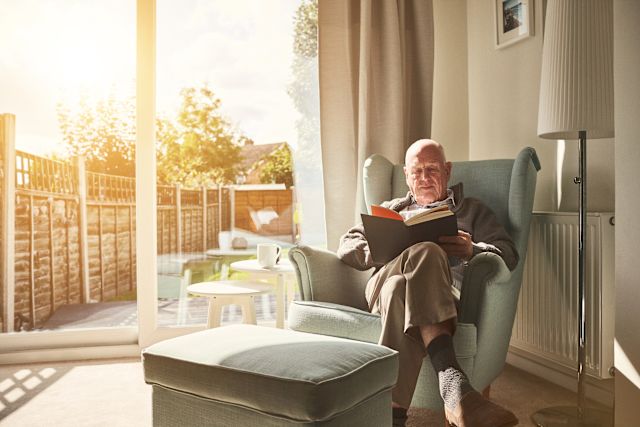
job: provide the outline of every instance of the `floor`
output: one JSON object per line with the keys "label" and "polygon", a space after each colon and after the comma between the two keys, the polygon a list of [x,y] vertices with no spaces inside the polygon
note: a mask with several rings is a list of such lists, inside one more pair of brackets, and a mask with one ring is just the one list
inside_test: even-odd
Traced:
{"label": "floor", "polygon": [[[88,304],[71,304],[62,306],[48,319],[40,330],[56,330],[127,326],[137,326],[137,301],[114,301]],[[208,298],[202,297],[188,297],[185,302],[184,324],[191,325],[203,325],[207,323],[208,307]],[[172,326],[180,324],[179,317],[179,299],[158,299],[158,326]],[[275,294],[255,296],[256,317],[259,323],[275,321]],[[239,307],[234,306],[227,306],[223,308],[222,319],[222,324],[238,323],[242,317]]]}
{"label": "floor", "polygon": [[[0,367],[0,427],[55,426],[59,427],[92,426],[126,427],[151,426],[151,388],[144,383],[142,365],[138,360],[127,359],[95,362],[38,364]],[[533,426],[529,419],[530,414],[540,408],[575,403],[575,394],[508,365],[492,387],[492,399],[514,411],[521,421],[520,426]],[[443,426],[442,415],[425,410],[410,409],[408,427],[429,426]]]}

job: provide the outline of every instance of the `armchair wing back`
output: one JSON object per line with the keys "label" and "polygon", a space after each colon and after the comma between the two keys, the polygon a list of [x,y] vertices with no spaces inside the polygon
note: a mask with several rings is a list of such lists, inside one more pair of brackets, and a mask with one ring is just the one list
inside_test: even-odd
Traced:
{"label": "armchair wing back", "polygon": [[[489,205],[512,237],[520,255],[519,263],[513,272],[509,271],[500,257],[491,253],[477,254],[469,263],[463,280],[457,330],[454,339],[456,354],[460,363],[476,389],[484,389],[498,376],[504,366],[516,310],[526,252],[539,161],[534,148],[524,148],[515,159],[454,162],[450,184],[462,182],[465,197],[477,197]],[[291,250],[289,255],[296,271],[303,301],[294,301],[289,311],[289,327],[298,330],[376,342],[380,332],[380,322],[377,316],[367,312],[362,290],[372,272],[357,272],[344,264],[332,252],[300,246]],[[373,155],[365,161],[363,172],[364,194],[366,206],[406,195],[407,189],[402,165],[395,165],[381,155]],[[411,406],[442,409],[436,377],[430,362],[426,361],[423,365]]]}
{"label": "armchair wing back", "polygon": [[[515,159],[507,159],[453,162],[452,173],[449,184],[463,183],[465,196],[478,198],[491,207],[501,223],[511,235],[520,254],[525,254],[536,181],[536,172],[541,168],[535,149],[528,147],[521,151]],[[374,204],[404,196],[408,191],[402,164],[394,165],[382,155],[374,154],[365,161],[363,169],[364,196],[367,208]]]}

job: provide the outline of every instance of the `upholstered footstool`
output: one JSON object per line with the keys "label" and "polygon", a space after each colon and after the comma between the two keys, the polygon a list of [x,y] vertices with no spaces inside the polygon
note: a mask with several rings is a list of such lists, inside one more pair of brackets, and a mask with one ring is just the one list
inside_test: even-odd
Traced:
{"label": "upholstered footstool", "polygon": [[153,426],[253,426],[258,427],[281,426],[364,426],[371,427],[391,425],[391,389],[396,382],[398,363],[396,351],[378,345],[332,337],[250,325],[233,325],[203,331],[160,342],[142,351],[145,381],[153,386]]}

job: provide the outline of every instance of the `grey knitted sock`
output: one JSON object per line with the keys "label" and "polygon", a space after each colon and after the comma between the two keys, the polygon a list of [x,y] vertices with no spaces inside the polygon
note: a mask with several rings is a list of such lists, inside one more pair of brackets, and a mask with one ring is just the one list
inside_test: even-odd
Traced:
{"label": "grey knitted sock", "polygon": [[465,394],[473,390],[464,372],[452,367],[438,373],[439,387],[441,396],[445,404],[449,410],[454,410],[460,402]]}
{"label": "grey knitted sock", "polygon": [[453,347],[452,338],[449,334],[443,334],[433,339],[427,348],[433,366],[438,375],[440,394],[445,404],[449,410],[455,409],[465,394],[473,390],[466,375],[458,364]]}

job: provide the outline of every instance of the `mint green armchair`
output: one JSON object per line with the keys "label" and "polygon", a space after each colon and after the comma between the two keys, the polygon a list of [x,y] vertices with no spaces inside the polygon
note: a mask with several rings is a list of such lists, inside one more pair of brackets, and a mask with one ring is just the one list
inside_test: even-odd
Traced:
{"label": "mint green armchair", "polygon": [[[464,195],[481,199],[492,208],[503,225],[512,237],[520,255],[520,260],[514,271],[509,271],[500,257],[491,253],[478,254],[469,262],[462,285],[458,325],[454,338],[454,345],[459,362],[477,390],[485,390],[501,372],[506,359],[521,283],[537,176],[540,165],[534,148],[525,148],[513,159],[454,162],[450,184],[464,182]],[[290,249],[289,257],[296,271],[301,298],[290,305],[288,322],[290,329],[377,343],[381,328],[379,316],[368,312],[363,290],[373,271],[358,271],[341,262],[333,252],[301,246]],[[407,191],[402,165],[394,165],[382,156],[374,155],[366,160],[364,168],[364,187],[366,206],[405,195]],[[437,378],[429,361],[424,361],[411,406],[441,410],[443,405],[438,389]]]}

